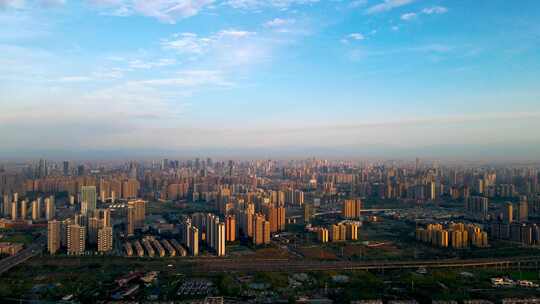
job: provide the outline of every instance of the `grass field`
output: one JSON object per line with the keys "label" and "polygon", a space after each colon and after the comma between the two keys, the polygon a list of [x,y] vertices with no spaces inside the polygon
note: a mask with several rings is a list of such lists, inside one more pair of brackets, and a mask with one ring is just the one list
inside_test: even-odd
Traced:
{"label": "grass field", "polygon": [[330,249],[325,248],[318,246],[314,247],[304,247],[298,248],[298,251],[300,251],[304,257],[308,259],[323,260],[336,260],[337,258],[336,254]]}
{"label": "grass field", "polygon": [[15,234],[11,235],[7,235],[1,238],[0,237],[0,242],[7,242],[16,243],[29,244],[33,241],[33,237],[31,235],[23,234]]}

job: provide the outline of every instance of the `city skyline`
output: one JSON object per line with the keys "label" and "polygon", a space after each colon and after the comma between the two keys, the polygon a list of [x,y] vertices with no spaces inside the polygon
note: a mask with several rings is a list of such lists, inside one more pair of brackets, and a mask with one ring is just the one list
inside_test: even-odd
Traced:
{"label": "city skyline", "polygon": [[540,34],[538,5],[531,0],[513,4],[506,1],[459,3],[447,1],[379,0],[334,1],[300,0],[268,1],[246,0],[162,0],[150,2],[134,0],[5,0],[0,2],[0,133],[2,140],[1,157],[47,157],[66,154],[81,158],[94,153],[108,157],[176,155],[268,156],[289,157],[307,156],[409,158],[414,156],[448,159],[539,160],[540,139],[535,131],[540,127],[539,89],[534,83],[540,69],[537,50]]}

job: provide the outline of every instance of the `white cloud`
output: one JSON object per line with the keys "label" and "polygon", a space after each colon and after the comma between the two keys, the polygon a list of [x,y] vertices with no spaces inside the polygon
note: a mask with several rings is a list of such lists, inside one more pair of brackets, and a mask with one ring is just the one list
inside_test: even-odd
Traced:
{"label": "white cloud", "polygon": [[362,6],[366,5],[368,1],[366,0],[354,0],[349,3],[349,7],[354,8],[362,7]]}
{"label": "white cloud", "polygon": [[191,70],[187,71],[178,72],[176,77],[169,78],[149,79],[151,80],[136,81],[128,83],[128,85],[137,86],[137,85],[162,86],[194,87],[207,86],[232,86],[233,83],[225,80],[221,71],[211,70]]}
{"label": "white cloud", "polygon": [[363,40],[365,39],[364,35],[363,35],[360,33],[352,33],[348,35],[348,39],[349,38],[353,40]]}
{"label": "white cloud", "polygon": [[401,19],[405,21],[409,21],[414,19],[418,16],[417,15],[416,13],[406,13],[401,15]]}
{"label": "white cloud", "polygon": [[369,7],[366,11],[367,14],[373,14],[380,13],[392,10],[392,9],[407,5],[415,1],[413,0],[384,0],[383,2],[373,6]]}
{"label": "white cloud", "polygon": [[161,44],[164,49],[170,49],[182,54],[186,54],[199,55],[211,51],[216,48],[219,48],[225,44],[229,43],[233,40],[241,40],[257,34],[255,32],[251,32],[232,29],[225,30],[222,30],[215,34],[205,37],[201,37],[194,33],[185,32],[185,33],[174,34],[171,39],[162,40]]}
{"label": "white cloud", "polygon": [[11,8],[20,9],[25,7],[25,1],[23,0],[0,0],[0,9],[5,8]]}
{"label": "white cloud", "polygon": [[226,0],[225,4],[233,8],[238,9],[246,9],[251,10],[256,9],[260,9],[265,7],[269,7],[285,9],[289,8],[290,6],[311,4],[319,2],[319,0]]}
{"label": "white cloud", "polygon": [[214,3],[214,0],[129,0],[89,0],[89,3],[95,6],[108,9],[102,14],[116,16],[129,16],[135,14],[139,14],[144,16],[156,18],[162,22],[173,24],[180,20],[194,16],[204,9],[210,6]]}
{"label": "white cloud", "polygon": [[85,76],[65,76],[67,77],[62,77],[57,81],[62,82],[82,82],[91,81],[92,79],[91,77]]}
{"label": "white cloud", "polygon": [[227,29],[229,30],[223,30],[219,32],[218,31],[217,37],[221,38],[225,37],[225,38],[229,37],[230,38],[239,39],[247,37],[255,34],[255,32],[243,31],[231,29]]}
{"label": "white cloud", "polygon": [[104,6],[111,6],[122,5],[124,2],[124,0],[88,0],[89,3],[93,5]]}
{"label": "white cloud", "polygon": [[28,4],[26,0],[0,0],[0,9],[9,9],[7,8],[15,9],[23,9],[30,8],[34,5],[32,4],[39,6],[47,8],[54,7],[62,6],[62,5],[66,4],[66,0],[37,0],[31,1]]}
{"label": "white cloud", "polygon": [[360,41],[365,39],[365,37],[363,34],[359,33],[352,33],[346,36],[347,37],[340,39],[341,43],[345,44],[349,44],[350,40],[356,41]]}
{"label": "white cloud", "polygon": [[128,67],[132,69],[149,69],[163,67],[170,66],[176,64],[176,60],[174,59],[164,58],[156,61],[144,61],[139,59],[135,59],[128,62]]}
{"label": "white cloud", "polygon": [[433,14],[443,14],[447,12],[449,10],[445,7],[439,6],[433,6],[435,7],[426,8],[422,10],[422,13],[430,15]]}
{"label": "white cloud", "polygon": [[46,7],[55,7],[62,6],[66,4],[66,0],[39,0],[38,3],[43,6]]}
{"label": "white cloud", "polygon": [[[101,14],[115,16],[128,16],[136,14],[155,18],[165,23],[173,24],[180,20],[194,16],[198,14],[205,9],[210,9],[215,7],[216,0],[87,0],[90,4],[106,10]],[[294,5],[306,5],[319,2],[319,0],[223,0],[218,3],[235,9],[246,10],[256,10],[264,8],[273,8],[285,10]],[[1,1],[25,1],[23,0],[0,0]],[[48,0],[51,1],[63,1],[61,0]]]}
{"label": "white cloud", "polygon": [[183,54],[201,54],[209,49],[207,47],[214,41],[210,38],[206,38],[200,37],[196,34],[192,33],[181,33],[179,34],[175,34],[172,39],[162,41],[161,45],[165,49],[171,49]]}
{"label": "white cloud", "polygon": [[247,66],[262,62],[266,60],[274,47],[282,42],[270,38],[266,36],[261,36],[254,32],[245,31],[233,29],[227,29],[205,36],[201,36],[194,33],[179,33],[161,41],[161,45],[163,49],[173,51],[181,55],[182,60],[192,63],[215,66],[222,68],[237,66]]}
{"label": "white cloud", "polygon": [[295,19],[289,19],[275,18],[275,19],[268,21],[264,23],[264,26],[268,28],[277,28],[289,25],[295,23]]}
{"label": "white cloud", "polygon": [[178,20],[194,16],[200,11],[214,2],[213,0],[155,0],[151,1],[145,0],[133,0],[133,10],[145,16],[154,17],[163,22],[170,23],[174,23]]}

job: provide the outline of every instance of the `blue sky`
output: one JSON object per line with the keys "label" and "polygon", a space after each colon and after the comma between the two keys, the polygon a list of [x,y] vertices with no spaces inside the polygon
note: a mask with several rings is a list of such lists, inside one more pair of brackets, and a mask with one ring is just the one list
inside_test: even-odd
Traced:
{"label": "blue sky", "polygon": [[540,113],[540,2],[532,1],[333,0],[152,0],[0,0],[0,133],[5,149],[165,149],[170,150],[220,148],[236,149],[325,148],[360,149],[383,148],[398,151],[445,145],[464,147],[479,145],[497,147],[523,145],[524,152],[540,142],[538,132]]}

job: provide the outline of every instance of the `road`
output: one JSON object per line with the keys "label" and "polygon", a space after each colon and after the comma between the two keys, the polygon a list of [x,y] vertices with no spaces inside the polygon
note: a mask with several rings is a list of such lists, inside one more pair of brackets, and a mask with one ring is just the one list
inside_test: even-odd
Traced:
{"label": "road", "polygon": [[15,255],[0,260],[0,274],[1,274],[18,265],[37,255],[41,254],[42,251],[45,246],[46,242],[46,238],[42,236],[34,241],[34,242],[21,251]]}
{"label": "road", "polygon": [[540,265],[540,257],[529,257],[525,258],[485,259],[476,259],[460,260],[456,259],[446,260],[424,260],[402,261],[384,261],[362,262],[340,261],[317,261],[295,260],[263,260],[255,262],[251,261],[231,260],[216,260],[203,263],[195,263],[190,270],[194,272],[223,272],[238,271],[242,272],[257,271],[291,271],[295,272],[310,271],[351,270],[382,270],[405,269],[417,269],[421,267],[428,268],[459,268],[480,267],[491,268],[495,267],[500,268],[533,268],[537,269]]}
{"label": "road", "polygon": [[169,264],[175,271],[188,274],[195,273],[248,272],[262,271],[273,272],[285,272],[289,271],[296,272],[340,270],[373,270],[377,271],[406,269],[415,270],[421,267],[428,269],[456,269],[479,268],[518,269],[539,269],[540,263],[540,255],[530,257],[486,259],[468,259],[462,260],[456,259],[434,260],[386,261],[316,261],[301,259],[280,259],[220,258],[201,257],[195,258],[186,257],[180,258],[164,258],[146,259],[115,257],[108,258],[104,257],[95,258],[89,257],[44,257],[28,262],[39,266],[52,265],[63,267],[81,266],[99,263],[103,263],[106,267],[113,266],[139,267],[148,271],[153,270],[165,270]]}

